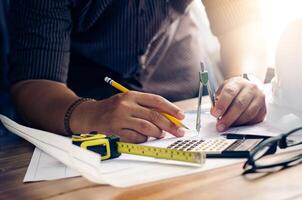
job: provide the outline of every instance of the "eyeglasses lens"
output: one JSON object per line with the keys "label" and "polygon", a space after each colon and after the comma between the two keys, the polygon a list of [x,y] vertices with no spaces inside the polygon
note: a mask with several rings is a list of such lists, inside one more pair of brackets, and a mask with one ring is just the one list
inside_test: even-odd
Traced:
{"label": "eyeglasses lens", "polygon": [[294,132],[287,136],[286,140],[287,144],[287,146],[294,146],[298,144],[302,144],[302,129],[300,130],[298,130]]}

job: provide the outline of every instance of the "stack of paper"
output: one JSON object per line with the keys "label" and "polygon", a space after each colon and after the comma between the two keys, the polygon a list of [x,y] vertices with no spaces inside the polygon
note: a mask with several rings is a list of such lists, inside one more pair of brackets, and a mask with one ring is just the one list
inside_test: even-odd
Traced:
{"label": "stack of paper", "polygon": [[[25,182],[30,181],[50,180],[69,177],[77,176],[81,175],[96,183],[109,184],[118,187],[126,187],[158,180],[200,172],[244,161],[241,159],[207,159],[205,165],[198,167],[192,165],[182,164],[176,162],[145,157],[129,155],[124,154],[118,158],[113,160],[109,160],[101,162],[98,154],[88,151],[71,144],[71,139],[51,133],[23,126],[12,121],[4,116],[0,115],[0,119],[4,125],[12,132],[27,140],[36,146],[32,159],[24,180]],[[198,135],[195,131],[191,131],[186,134],[185,138],[201,138],[205,139],[215,137],[220,137],[215,128],[216,119],[212,117],[206,111],[202,116],[203,125],[201,130],[201,134]],[[153,146],[166,147],[177,139],[173,137],[169,136],[161,140],[151,140],[144,144]],[[188,112],[184,123],[194,130],[195,124],[195,118],[196,114],[193,112]],[[260,126],[248,131],[255,133],[262,130],[267,130],[264,124],[263,127]],[[241,131],[237,128],[236,133]],[[244,127],[240,130],[244,132]]]}

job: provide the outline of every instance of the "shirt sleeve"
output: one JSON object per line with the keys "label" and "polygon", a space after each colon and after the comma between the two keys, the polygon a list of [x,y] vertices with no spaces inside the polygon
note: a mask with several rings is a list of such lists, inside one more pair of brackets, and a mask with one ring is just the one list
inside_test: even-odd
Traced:
{"label": "shirt sleeve", "polygon": [[10,15],[9,20],[11,25],[10,30],[11,49],[10,56],[10,79],[11,83],[23,80],[34,79],[47,79],[66,83],[68,70],[70,51],[70,35],[72,27],[71,8],[72,3],[68,0],[11,0],[10,5]]}
{"label": "shirt sleeve", "polygon": [[221,35],[226,32],[228,32],[236,28],[245,24],[253,22],[262,20],[260,5],[260,0],[202,0],[206,10],[209,19],[212,32],[217,36]]}

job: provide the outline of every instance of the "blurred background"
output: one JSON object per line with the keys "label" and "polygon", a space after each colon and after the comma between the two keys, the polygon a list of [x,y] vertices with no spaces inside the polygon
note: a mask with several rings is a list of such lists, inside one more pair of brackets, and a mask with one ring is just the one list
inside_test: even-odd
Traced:
{"label": "blurred background", "polygon": [[282,33],[290,22],[298,19],[302,19],[302,0],[262,0],[262,11],[264,22],[264,28],[266,32],[266,36],[270,66],[273,67],[274,65],[276,47]]}
{"label": "blurred background", "polygon": [[[263,27],[265,31],[266,37],[266,41],[268,61],[268,68],[269,66],[267,81],[271,80],[274,72],[272,70],[275,66],[275,57],[277,45],[281,35],[286,28],[289,24],[291,22],[302,18],[302,0],[261,0],[261,9],[263,20]],[[194,11],[193,14],[196,19],[197,24],[200,26],[204,47],[208,58],[207,62],[209,66],[208,69],[213,77],[212,78],[214,87],[216,87],[218,83],[222,81],[222,77],[217,66],[219,63],[219,45],[217,40],[212,34],[209,28],[209,23],[203,6],[200,0],[195,0],[193,7]]]}

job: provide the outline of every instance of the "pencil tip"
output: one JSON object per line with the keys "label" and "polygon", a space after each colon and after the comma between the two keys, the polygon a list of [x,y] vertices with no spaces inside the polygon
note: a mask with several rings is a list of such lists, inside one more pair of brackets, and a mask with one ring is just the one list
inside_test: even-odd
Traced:
{"label": "pencil tip", "polygon": [[191,129],[183,124],[182,125],[185,129],[189,130]]}

